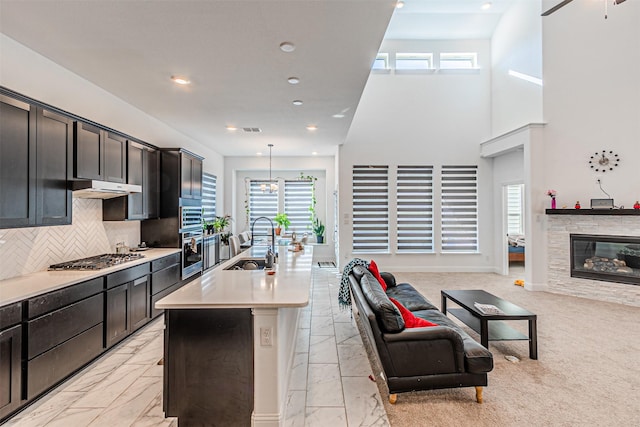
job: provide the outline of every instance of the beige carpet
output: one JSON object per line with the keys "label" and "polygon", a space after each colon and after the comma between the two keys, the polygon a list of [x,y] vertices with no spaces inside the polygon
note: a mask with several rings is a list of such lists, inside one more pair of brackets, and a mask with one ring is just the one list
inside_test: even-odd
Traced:
{"label": "beige carpet", "polygon": [[[475,403],[473,388],[450,389],[399,394],[396,405],[389,404],[386,386],[378,379],[378,383],[391,426],[640,426],[640,308],[542,292],[531,292],[513,284],[514,279],[523,278],[522,270],[513,270],[508,277],[491,274],[467,273],[395,273],[398,282],[408,282],[414,285],[422,294],[439,307],[441,289],[483,289],[538,314],[538,360],[528,359],[528,341],[490,342],[489,348],[494,356],[494,369],[489,374],[489,384],[484,390],[484,404]],[[527,321],[512,321],[510,325],[527,334]],[[504,358],[510,354],[521,360],[515,364]],[[480,339],[476,333],[467,328],[471,336]]]}

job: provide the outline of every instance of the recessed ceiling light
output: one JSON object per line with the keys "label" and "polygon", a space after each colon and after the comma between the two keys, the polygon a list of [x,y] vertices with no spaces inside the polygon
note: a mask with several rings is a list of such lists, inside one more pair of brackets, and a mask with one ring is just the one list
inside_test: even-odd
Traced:
{"label": "recessed ceiling light", "polygon": [[318,129],[319,128],[315,125],[310,125],[306,126],[306,129],[310,131],[314,131]]}
{"label": "recessed ceiling light", "polygon": [[299,83],[300,81],[301,80],[297,77],[289,77],[287,80],[289,84],[290,84],[294,85]]}
{"label": "recessed ceiling light", "polygon": [[191,83],[186,77],[180,76],[171,76],[171,80],[177,84],[183,85],[187,85]]}
{"label": "recessed ceiling light", "polygon": [[333,118],[343,118],[346,116],[343,114],[340,113],[332,115]]}
{"label": "recessed ceiling light", "polygon": [[314,151],[315,152],[310,153],[315,156],[316,155],[318,155],[318,152]]}
{"label": "recessed ceiling light", "polygon": [[296,106],[300,106],[303,105],[303,101],[301,100],[296,100],[292,101],[292,104]]}
{"label": "recessed ceiling light", "polygon": [[400,9],[404,7],[405,4],[404,1],[400,0],[396,2],[396,8]]}
{"label": "recessed ceiling light", "polygon": [[487,10],[491,8],[492,7],[492,3],[490,2],[486,2],[482,4],[481,7],[482,10]]}
{"label": "recessed ceiling light", "polygon": [[236,131],[238,128],[235,126],[231,125],[227,125],[226,128],[227,130],[232,131]]}
{"label": "recessed ceiling light", "polygon": [[262,156],[262,152],[257,152],[256,155],[258,156]]}
{"label": "recessed ceiling light", "polygon": [[282,42],[279,47],[280,47],[281,51],[288,53],[292,52],[295,50],[295,46],[293,43],[289,42]]}

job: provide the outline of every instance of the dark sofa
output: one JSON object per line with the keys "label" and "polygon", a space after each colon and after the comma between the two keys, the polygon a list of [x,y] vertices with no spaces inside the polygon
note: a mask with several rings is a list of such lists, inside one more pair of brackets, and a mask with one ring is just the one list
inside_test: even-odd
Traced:
{"label": "dark sofa", "polygon": [[[355,266],[348,276],[351,295],[353,312],[358,324],[381,367],[389,390],[389,402],[396,403],[397,393],[422,390],[475,386],[477,403],[482,403],[482,387],[487,385],[487,373],[493,369],[493,358],[491,353],[443,314],[408,283],[396,284],[394,276],[384,272],[380,274],[388,286],[385,293],[376,278],[364,266]],[[414,328],[406,328],[398,310],[388,297],[396,299],[416,316],[437,324],[440,326]]]}

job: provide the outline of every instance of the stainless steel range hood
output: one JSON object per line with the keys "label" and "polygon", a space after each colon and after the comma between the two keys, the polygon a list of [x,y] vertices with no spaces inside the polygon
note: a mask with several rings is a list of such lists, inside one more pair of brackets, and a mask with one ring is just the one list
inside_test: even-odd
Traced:
{"label": "stainless steel range hood", "polygon": [[98,199],[106,199],[124,196],[129,194],[140,193],[142,192],[142,188],[140,185],[117,183],[95,180],[80,180],[76,181],[72,181],[73,198]]}

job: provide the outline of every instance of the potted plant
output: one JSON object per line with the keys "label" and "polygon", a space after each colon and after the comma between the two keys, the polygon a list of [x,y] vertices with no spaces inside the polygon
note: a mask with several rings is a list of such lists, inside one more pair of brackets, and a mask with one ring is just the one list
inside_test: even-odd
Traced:
{"label": "potted plant", "polygon": [[278,224],[278,227],[275,229],[276,235],[280,235],[281,233],[282,228],[287,229],[291,223],[286,213],[279,213],[274,217],[274,221]]}
{"label": "potted plant", "polygon": [[228,227],[232,218],[228,214],[221,217],[220,216],[216,216],[216,218],[213,223],[213,229],[214,227],[216,233],[224,231],[226,227]]}
{"label": "potted plant", "polygon": [[317,240],[317,243],[323,243],[324,241],[324,235],[325,227],[322,223],[318,217],[316,217],[313,223],[313,231],[316,236]]}

